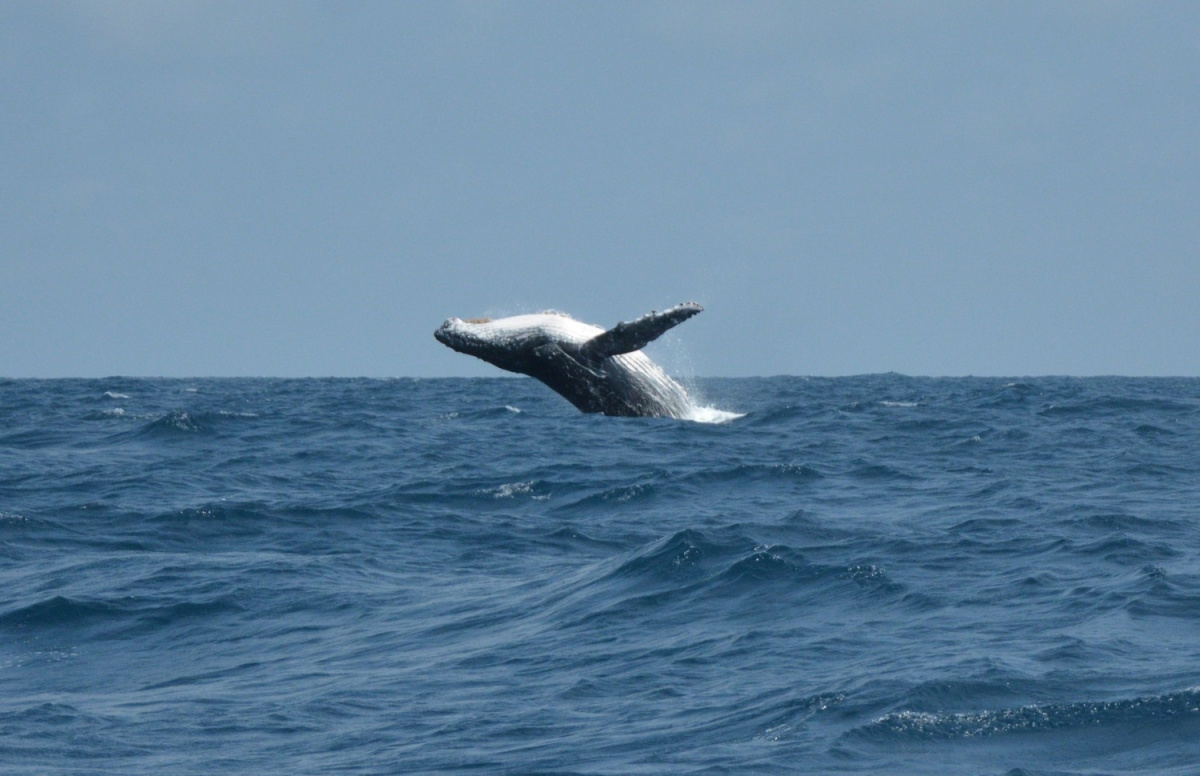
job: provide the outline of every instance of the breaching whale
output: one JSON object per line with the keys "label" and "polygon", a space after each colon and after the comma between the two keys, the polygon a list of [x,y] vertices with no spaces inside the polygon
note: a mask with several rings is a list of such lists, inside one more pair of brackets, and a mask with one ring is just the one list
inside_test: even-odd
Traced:
{"label": "breaching whale", "polygon": [[686,392],[640,349],[703,309],[699,304],[692,302],[650,313],[606,330],[574,319],[563,313],[549,312],[494,319],[449,319],[433,334],[437,340],[456,351],[472,355],[505,370],[530,375],[550,387],[583,412],[620,416],[687,417],[694,407]]}

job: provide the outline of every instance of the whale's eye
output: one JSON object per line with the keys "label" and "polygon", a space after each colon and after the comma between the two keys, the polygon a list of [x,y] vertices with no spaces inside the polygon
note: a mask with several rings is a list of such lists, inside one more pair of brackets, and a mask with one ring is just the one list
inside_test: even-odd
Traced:
{"label": "whale's eye", "polygon": [[475,318],[471,319],[466,319],[465,323],[478,324],[484,324],[489,322],[493,319],[487,318]]}

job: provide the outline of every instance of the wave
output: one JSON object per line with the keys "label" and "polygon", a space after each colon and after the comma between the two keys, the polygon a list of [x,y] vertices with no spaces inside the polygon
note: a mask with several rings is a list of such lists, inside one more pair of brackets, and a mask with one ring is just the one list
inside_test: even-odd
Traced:
{"label": "wave", "polygon": [[536,501],[544,501],[549,499],[550,494],[544,483],[535,480],[505,483],[498,486],[479,490],[476,494],[493,499],[513,499],[523,497],[527,497]]}
{"label": "wave", "polygon": [[986,396],[981,397],[978,406],[989,408],[1011,408],[1026,405],[1033,399],[1042,393],[1038,386],[1025,382],[1012,382],[1004,385],[997,391]]}
{"label": "wave", "polygon": [[641,549],[597,581],[609,582],[619,579],[636,581],[639,591],[666,583],[667,587],[691,586],[699,582],[698,590],[722,594],[752,593],[764,588],[804,586],[822,580],[851,582],[856,585],[894,591],[900,588],[879,568],[871,564],[835,565],[812,563],[801,553],[786,544],[760,544],[736,527],[715,532],[685,529]]}
{"label": "wave", "polygon": [[727,468],[702,470],[684,477],[688,481],[703,484],[724,483],[744,484],[775,481],[780,482],[807,483],[823,479],[824,475],[817,469],[804,464],[786,463],[755,463],[737,465]]}
{"label": "wave", "polygon": [[141,428],[140,433],[147,436],[171,435],[177,432],[195,433],[209,431],[212,427],[210,419],[199,415],[181,411],[173,411],[152,421]]}
{"label": "wave", "polygon": [[652,482],[639,482],[632,485],[624,485],[607,488],[599,492],[593,493],[563,505],[559,509],[566,510],[587,509],[599,507],[606,508],[616,504],[624,506],[652,501],[655,497],[661,493],[661,487]]}
{"label": "wave", "polygon": [[747,423],[751,423],[756,426],[775,427],[785,427],[794,422],[808,420],[818,415],[825,415],[827,411],[823,409],[817,410],[809,406],[788,404],[754,411],[745,414],[748,418]]}
{"label": "wave", "polygon": [[0,615],[0,627],[9,627],[30,628],[65,625],[77,626],[93,620],[110,616],[119,611],[114,605],[102,602],[78,600],[59,595],[21,607]]}
{"label": "wave", "polygon": [[1138,413],[1164,413],[1178,415],[1195,413],[1200,406],[1195,403],[1176,399],[1156,398],[1145,398],[1122,396],[1101,396],[1079,401],[1064,403],[1052,403],[1037,413],[1042,416],[1076,416],[1105,415],[1113,413],[1133,414]]}
{"label": "wave", "polygon": [[887,465],[859,461],[855,467],[849,473],[852,478],[871,481],[915,481],[921,478]]}
{"label": "wave", "polygon": [[[82,416],[84,420],[91,422],[119,422],[124,429],[116,438],[175,438],[212,433],[233,422],[258,418],[258,413],[219,410],[215,411],[173,410],[162,412],[131,412],[121,406],[89,411]],[[127,428],[131,421],[141,423],[133,428]]]}
{"label": "wave", "polygon": [[114,407],[90,412],[85,415],[84,419],[90,421],[100,421],[116,419],[136,418],[137,416],[128,412],[123,408],[119,407]]}
{"label": "wave", "polygon": [[213,433],[232,422],[257,418],[258,414],[224,411],[193,411],[173,410],[163,414],[131,415],[119,409],[101,412],[101,419],[122,418],[131,418],[148,421],[126,434],[135,438],[174,438]]}
{"label": "wave", "polygon": [[1119,700],[1019,706],[1014,708],[958,713],[938,713],[908,710],[891,712],[846,734],[881,741],[892,739],[941,740],[978,738],[1069,729],[1108,728],[1122,726],[1149,724],[1159,725],[1174,721],[1200,723],[1200,688],[1191,688],[1180,692]]}
{"label": "wave", "polygon": [[151,600],[122,599],[120,603],[102,600],[92,600],[57,595],[17,608],[0,615],[0,629],[11,629],[26,632],[33,630],[60,628],[74,629],[107,623],[127,626],[166,625],[179,621],[185,621],[202,615],[241,610],[228,600],[204,601],[186,601],[164,604]]}
{"label": "wave", "polygon": [[520,415],[524,412],[519,408],[508,404],[500,406],[492,406],[474,409],[453,411],[438,416],[437,421],[453,421],[488,419],[505,418],[516,415]]}
{"label": "wave", "polygon": [[59,429],[36,428],[23,429],[0,435],[0,448],[11,448],[28,451],[54,446],[73,441],[72,436]]}
{"label": "wave", "polygon": [[462,509],[485,511],[510,508],[514,505],[546,502],[555,494],[551,483],[536,477],[513,479],[506,477],[468,477],[460,480],[428,478],[395,484],[370,492],[365,492],[355,501],[376,508],[402,508],[425,507],[436,509],[452,506]]}

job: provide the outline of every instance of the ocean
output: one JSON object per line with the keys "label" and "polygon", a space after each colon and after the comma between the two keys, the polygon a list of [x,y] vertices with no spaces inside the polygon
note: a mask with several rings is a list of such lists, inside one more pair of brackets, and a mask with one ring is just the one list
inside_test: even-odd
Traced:
{"label": "ocean", "polygon": [[0,772],[7,774],[793,774],[1200,774],[1200,378],[922,378],[876,375],[846,378],[693,379],[689,387],[704,405],[740,415],[721,423],[585,415],[532,379],[138,379],[0,380]]}

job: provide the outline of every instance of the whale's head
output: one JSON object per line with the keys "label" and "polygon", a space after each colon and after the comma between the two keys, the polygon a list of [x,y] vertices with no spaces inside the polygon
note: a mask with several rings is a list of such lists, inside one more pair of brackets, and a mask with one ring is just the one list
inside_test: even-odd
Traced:
{"label": "whale's head", "polygon": [[500,319],[480,318],[464,319],[450,318],[434,332],[435,339],[458,352],[474,356],[503,369],[511,371],[521,371],[529,350],[545,340],[537,328],[515,318]]}

